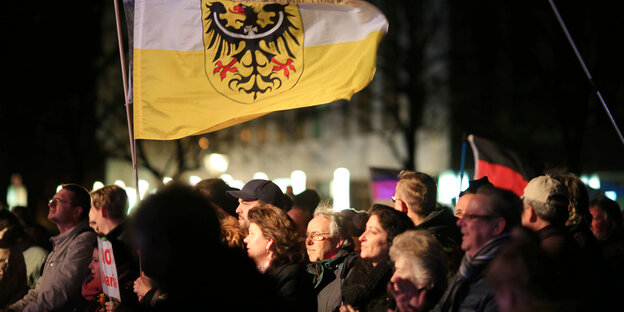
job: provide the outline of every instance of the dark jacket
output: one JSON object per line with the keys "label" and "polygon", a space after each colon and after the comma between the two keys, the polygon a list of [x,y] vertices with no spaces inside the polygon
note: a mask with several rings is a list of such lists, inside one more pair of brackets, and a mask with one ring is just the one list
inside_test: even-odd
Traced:
{"label": "dark jacket", "polygon": [[[455,306],[458,308],[453,311],[481,311],[485,312],[498,311],[498,309],[493,290],[489,286],[485,277],[485,270],[478,275],[471,279],[454,297],[449,299],[450,293],[445,293],[439,302],[438,306],[433,310],[438,311],[444,311],[442,308],[445,302],[449,300],[451,301],[450,306]],[[453,303],[454,300],[459,300],[461,302]]]}
{"label": "dark jacket", "polygon": [[126,224],[124,221],[104,236],[112,245],[120,287],[121,305],[115,310],[119,312],[136,310],[139,304],[138,299],[133,290],[134,281],[139,277],[139,262],[137,254],[133,252],[131,246],[132,242],[129,240],[129,236],[126,230]]}
{"label": "dark jacket", "polygon": [[344,281],[342,287],[342,294],[344,305],[350,305],[356,310],[361,312],[374,311],[385,311],[395,308],[395,303],[393,297],[387,292],[387,285],[393,273],[394,268],[389,259],[380,262],[377,266],[373,267],[370,261],[357,257],[354,261],[348,276]]}
{"label": "dark jacket", "polygon": [[273,283],[275,292],[284,302],[286,307],[285,311],[316,311],[316,298],[313,287],[312,276],[307,273],[304,266],[296,264],[288,264],[276,267],[271,267],[265,272],[265,276],[269,278]]}
{"label": "dark jacket", "polygon": [[312,274],[314,278],[313,282],[317,299],[318,312],[332,312],[338,310],[342,302],[342,282],[348,275],[351,270],[351,265],[356,258],[359,257],[357,253],[341,250],[334,258],[323,260],[308,264],[308,272]]}
{"label": "dark jacket", "polygon": [[591,278],[587,264],[587,259],[582,256],[581,250],[577,243],[572,236],[564,226],[549,225],[535,232],[540,239],[540,247],[553,259],[556,269],[554,273],[556,280],[556,285],[553,295],[555,300],[577,300],[580,298],[591,297],[595,296],[589,294],[594,290],[590,288],[577,287],[579,285],[588,285],[587,282]]}
{"label": "dark jacket", "polygon": [[430,213],[416,228],[418,230],[426,230],[434,235],[443,247],[447,255],[449,262],[449,272],[451,275],[456,272],[460,264],[464,254],[461,249],[462,237],[461,232],[456,223],[457,219],[452,213],[450,209],[442,205],[438,205],[435,210]]}

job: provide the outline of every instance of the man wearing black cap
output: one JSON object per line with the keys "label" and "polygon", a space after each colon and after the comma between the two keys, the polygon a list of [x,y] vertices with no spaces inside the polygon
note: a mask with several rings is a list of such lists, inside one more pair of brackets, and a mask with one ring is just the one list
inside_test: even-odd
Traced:
{"label": "man wearing black cap", "polygon": [[238,217],[238,221],[241,228],[248,229],[249,225],[247,214],[250,209],[258,206],[262,203],[267,203],[275,206],[281,209],[284,209],[284,195],[280,188],[274,183],[268,180],[259,179],[255,179],[246,183],[240,191],[227,191],[226,193],[233,197],[238,198],[239,204],[236,210]]}

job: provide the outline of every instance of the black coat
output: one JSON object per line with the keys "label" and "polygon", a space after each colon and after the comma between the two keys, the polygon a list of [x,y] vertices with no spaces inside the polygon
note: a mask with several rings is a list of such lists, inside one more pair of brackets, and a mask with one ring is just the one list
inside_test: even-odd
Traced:
{"label": "black coat", "polygon": [[356,310],[361,312],[374,311],[385,311],[395,308],[395,302],[393,297],[387,292],[387,285],[393,273],[394,268],[389,259],[380,262],[377,266],[373,267],[370,261],[358,257],[354,261],[348,276],[344,281],[342,287],[342,291],[343,301],[345,305],[350,305]]}
{"label": "black coat", "polygon": [[432,234],[440,243],[446,252],[449,262],[449,267],[448,265],[450,276],[457,271],[463,257],[464,253],[461,249],[462,237],[461,231],[457,225],[457,219],[452,213],[450,209],[439,204],[416,228],[418,230],[426,230]]}
{"label": "black coat", "polygon": [[312,277],[306,270],[304,266],[296,264],[288,264],[276,267],[270,267],[265,273],[266,277],[273,282],[276,295],[282,299],[285,305],[285,311],[317,311],[317,301],[313,286]]}

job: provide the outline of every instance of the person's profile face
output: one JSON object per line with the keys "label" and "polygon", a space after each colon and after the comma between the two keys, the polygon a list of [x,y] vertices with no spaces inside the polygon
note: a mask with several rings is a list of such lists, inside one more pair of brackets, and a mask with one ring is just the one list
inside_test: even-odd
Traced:
{"label": "person's profile face", "polygon": [[307,253],[310,261],[314,262],[333,258],[339,252],[339,237],[332,237],[330,231],[330,219],[323,216],[317,216],[308,223],[306,234],[306,241],[305,239]]}
{"label": "person's profile face", "polygon": [[258,225],[252,222],[249,226],[249,234],[245,237],[244,242],[246,246],[248,256],[258,265],[262,264],[267,260],[268,252],[268,239],[264,235]]}
{"label": "person's profile face", "polygon": [[396,283],[400,280],[404,280],[409,281],[415,285],[416,284],[414,271],[414,267],[410,261],[406,257],[402,256],[394,261],[395,267],[395,271],[391,278],[392,282]]}
{"label": "person's profile face", "polygon": [[65,189],[61,189],[58,193],[55,194],[48,204],[49,208],[48,219],[58,224],[62,224],[70,222],[74,219],[74,210],[79,208],[77,207],[72,207],[72,195],[71,191]]}
{"label": "person's profile face", "polygon": [[454,214],[457,218],[461,218],[462,215],[467,206],[470,201],[474,196],[474,194],[465,194],[459,198],[455,207],[455,211]]}
{"label": "person's profile face", "polygon": [[389,249],[388,236],[387,232],[380,223],[377,215],[372,215],[368,220],[366,224],[366,229],[359,239],[361,243],[360,257],[365,259],[369,259],[374,263],[378,262],[388,255]]}
{"label": "person's profile face", "polygon": [[602,240],[606,239],[608,235],[608,225],[606,217],[604,210],[597,206],[592,206],[589,208],[592,218],[591,229],[594,235],[597,239]]}
{"label": "person's profile face", "polygon": [[475,194],[468,204],[461,218],[457,222],[463,236],[462,239],[461,249],[465,251],[468,256],[472,256],[488,241],[498,235],[497,230],[498,220],[489,214],[485,208],[488,203],[487,200],[489,200],[486,195]]}
{"label": "person's profile face", "polygon": [[236,210],[237,215],[238,213],[238,218],[239,226],[244,229],[246,229],[250,226],[247,215],[250,209],[256,207],[260,204],[259,200],[248,201],[242,200],[244,199],[239,199],[239,205]]}
{"label": "person's profile face", "polygon": [[92,205],[89,212],[89,225],[98,235],[102,235],[103,234],[100,229],[99,226],[100,222],[103,217],[102,215],[102,211],[100,209],[99,211]]}
{"label": "person's profile face", "polygon": [[90,261],[89,268],[92,276],[95,278],[99,279],[100,278],[100,274],[99,255],[98,250],[99,249],[95,248],[92,254],[91,263]]}

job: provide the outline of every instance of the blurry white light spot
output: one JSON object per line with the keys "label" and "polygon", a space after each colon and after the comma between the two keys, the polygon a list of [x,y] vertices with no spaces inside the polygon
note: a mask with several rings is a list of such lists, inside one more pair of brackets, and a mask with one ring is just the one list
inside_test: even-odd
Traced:
{"label": "blurry white light spot", "polygon": [[344,168],[337,168],[334,172],[334,177],[332,186],[333,192],[333,207],[334,211],[338,211],[350,208],[350,173],[348,169]]}
{"label": "blurry white light spot", "polygon": [[234,180],[232,176],[228,174],[222,174],[220,177],[225,183],[231,186],[233,186],[229,183]]}
{"label": "blurry white light spot", "polygon": [[459,192],[465,191],[469,186],[469,179],[468,175],[464,172],[464,175],[461,181],[461,187],[459,191],[456,195],[457,196],[459,196]]}
{"label": "blurry white light spot", "polygon": [[62,185],[58,185],[56,189],[56,193],[57,193],[62,189]]}
{"label": "blurry white light spot", "polygon": [[266,173],[262,172],[257,172],[253,175],[253,179],[261,179],[268,180],[268,175]]}
{"label": "blurry white light spot", "polygon": [[594,189],[600,189],[600,185],[601,185],[599,176],[596,173],[589,178],[588,184],[589,186],[590,187]]}
{"label": "blurry white light spot", "polygon": [[291,174],[291,183],[293,190],[293,194],[296,195],[302,192],[306,189],[306,175],[303,171],[299,170],[294,170]]}
{"label": "blurry white light spot", "polygon": [[451,171],[444,171],[438,178],[438,201],[445,204],[452,204],[452,199],[458,196],[459,190],[459,186],[460,178]]}
{"label": "blurry white light spot", "polygon": [[201,181],[201,178],[197,176],[191,176],[189,179],[189,183],[192,185],[194,185]]}
{"label": "blurry white light spot", "polygon": [[586,175],[581,175],[580,178],[583,183],[587,185],[589,184],[589,177]]}
{"label": "blurry white light spot", "polygon": [[105,185],[100,181],[96,181],[93,183],[92,190],[96,190],[101,188]]}
{"label": "blurry white light spot", "polygon": [[242,181],[238,180],[232,180],[229,182],[227,182],[229,186],[234,187],[232,188],[242,189],[244,185],[244,183]]}
{"label": "blurry white light spot", "polygon": [[120,187],[125,189],[126,187],[126,185],[124,181],[120,180],[116,180],[115,179],[114,184]]}
{"label": "blurry white light spot", "polygon": [[617,199],[617,193],[614,191],[605,191],[605,196],[610,199],[614,201],[618,200]]}
{"label": "blurry white light spot", "polygon": [[132,187],[126,187],[125,190],[128,197],[129,207],[128,212],[128,216],[137,204],[137,196],[136,189]]}
{"label": "blurry white light spot", "polygon": [[284,194],[286,192],[287,188],[287,187],[291,185],[291,179],[289,178],[277,178],[272,180],[272,182],[276,184],[281,190]]}
{"label": "blurry white light spot", "polygon": [[141,179],[140,181],[139,179],[139,195],[141,200],[143,199],[145,194],[147,191],[149,187],[149,183],[145,180]]}
{"label": "blurry white light spot", "polygon": [[164,177],[163,180],[163,184],[167,184],[168,182],[172,181],[172,178],[170,177]]}
{"label": "blurry white light spot", "polygon": [[221,154],[213,153],[208,156],[208,161],[210,168],[215,170],[219,172],[224,172],[227,170],[228,166],[228,162],[227,158],[223,155]]}

